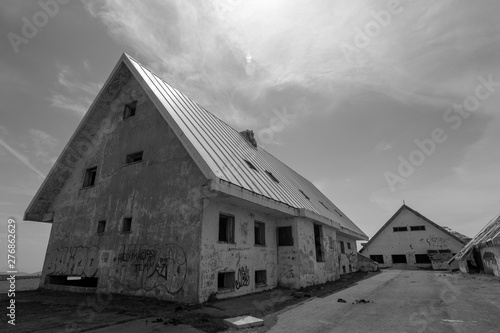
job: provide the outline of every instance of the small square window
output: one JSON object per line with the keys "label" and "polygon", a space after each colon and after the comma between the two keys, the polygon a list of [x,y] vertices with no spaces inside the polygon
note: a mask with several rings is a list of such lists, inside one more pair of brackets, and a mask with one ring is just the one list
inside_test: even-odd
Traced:
{"label": "small square window", "polygon": [[122,232],[131,232],[131,228],[132,218],[128,217],[123,219],[123,223]]}
{"label": "small square window", "polygon": [[415,254],[415,263],[420,264],[429,264],[432,262],[427,254]]}
{"label": "small square window", "polygon": [[255,245],[265,245],[265,224],[261,222],[257,222],[256,220],[254,228],[255,232]]}
{"label": "small square window", "polygon": [[266,270],[256,270],[255,273],[255,285],[258,286],[266,285],[267,283],[267,275]]}
{"label": "small square window", "polygon": [[277,228],[278,236],[278,246],[293,246],[294,243],[293,238],[292,229],[291,225],[286,227],[279,227]]}
{"label": "small square window", "polygon": [[126,156],[126,164],[130,164],[142,161],[143,157],[143,151],[138,152],[134,153],[133,153]]}
{"label": "small square window", "polygon": [[95,183],[97,171],[97,167],[91,167],[93,168],[89,168],[86,170],[83,184],[83,187],[89,187],[94,185]]}
{"label": "small square window", "polygon": [[340,249],[342,254],[345,254],[345,245],[343,241],[340,241]]}
{"label": "small square window", "polygon": [[234,216],[224,214],[220,214],[219,217],[219,242],[234,243]]}
{"label": "small square window", "polygon": [[129,103],[124,106],[123,119],[126,119],[135,116],[137,104],[137,101],[134,101]]}
{"label": "small square window", "polygon": [[405,227],[393,227],[393,231],[395,232],[399,232],[408,231],[408,229],[405,225]]}
{"label": "small square window", "polygon": [[102,221],[98,221],[97,233],[99,233],[97,234],[103,233],[105,232],[106,222],[105,220],[100,220]]}
{"label": "small square window", "polygon": [[235,282],[235,273],[233,272],[219,272],[218,275],[218,290],[225,291],[234,290]]}

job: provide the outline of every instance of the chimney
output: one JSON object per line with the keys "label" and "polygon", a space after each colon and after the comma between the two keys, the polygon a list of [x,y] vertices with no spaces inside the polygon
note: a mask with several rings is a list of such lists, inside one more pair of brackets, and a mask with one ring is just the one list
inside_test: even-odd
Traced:
{"label": "chimney", "polygon": [[240,132],[240,133],[246,140],[248,142],[254,147],[257,148],[257,143],[254,137],[254,133],[253,130],[247,130],[249,129]]}

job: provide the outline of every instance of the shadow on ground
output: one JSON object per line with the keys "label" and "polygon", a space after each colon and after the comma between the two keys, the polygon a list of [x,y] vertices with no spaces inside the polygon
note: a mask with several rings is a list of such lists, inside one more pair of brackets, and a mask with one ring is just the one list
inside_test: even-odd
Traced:
{"label": "shadow on ground", "polygon": [[[352,286],[362,280],[372,277],[378,273],[358,272],[344,275],[338,280],[324,284],[308,287],[297,291],[279,288],[259,293],[223,300],[216,300],[199,305],[181,305],[171,302],[148,298],[112,294],[87,294],[42,290],[16,292],[16,332],[82,332],[148,317],[150,323],[162,323],[167,326],[172,325],[187,324],[206,332],[218,332],[228,329],[223,323],[224,318],[246,315],[252,315],[260,318],[290,306],[296,305],[314,297],[324,297]],[[0,298],[1,304],[6,304],[8,295],[2,294]]]}

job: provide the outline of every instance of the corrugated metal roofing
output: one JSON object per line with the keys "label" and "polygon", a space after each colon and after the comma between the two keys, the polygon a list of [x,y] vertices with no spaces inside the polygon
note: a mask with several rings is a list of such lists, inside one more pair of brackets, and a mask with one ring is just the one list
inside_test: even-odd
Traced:
{"label": "corrugated metal roofing", "polygon": [[487,243],[488,242],[495,242],[500,243],[500,214],[494,218],[468,243],[458,252],[452,260],[460,260],[470,252],[475,246],[479,246]]}
{"label": "corrugated metal roofing", "polygon": [[[153,72],[129,56],[125,55],[137,72],[155,95],[165,109],[216,177],[245,189],[288,205],[295,208],[304,208],[331,220],[338,222],[341,226],[366,237],[366,235],[311,183],[262,148],[253,146],[236,130],[174,88]],[[246,161],[250,162],[257,170],[252,169]],[[277,181],[273,180],[274,175]]]}

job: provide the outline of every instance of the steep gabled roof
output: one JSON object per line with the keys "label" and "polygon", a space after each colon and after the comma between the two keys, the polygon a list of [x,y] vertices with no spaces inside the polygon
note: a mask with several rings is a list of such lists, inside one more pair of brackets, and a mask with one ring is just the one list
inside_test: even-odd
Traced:
{"label": "steep gabled roof", "polygon": [[[278,202],[299,210],[303,210],[322,217],[339,225],[341,229],[346,229],[360,239],[367,239],[366,235],[322,193],[311,183],[262,148],[251,144],[244,136],[208,111],[171,86],[157,75],[127,54],[123,54],[115,69],[122,63],[129,69],[170,126],[174,131],[206,177],[220,183],[226,183],[254,193],[270,200]],[[36,199],[36,195],[25,215],[26,217],[29,210]],[[42,187],[48,182],[46,178]],[[91,107],[87,114],[93,111]],[[102,91],[107,87],[103,86]],[[254,168],[250,167],[249,162]]]}
{"label": "steep gabled roof", "polygon": [[490,220],[486,226],[473,238],[460,250],[450,262],[454,260],[460,260],[464,257],[476,246],[485,246],[489,244],[500,244],[500,214],[495,216],[492,220]]}
{"label": "steep gabled roof", "polygon": [[453,233],[447,230],[452,230],[446,227],[446,229],[438,225],[418,212],[409,207],[404,203],[396,212],[377,232],[363,247],[360,251],[361,252],[369,246],[378,236],[385,228],[389,226],[398,215],[405,209],[406,209],[433,226],[440,230],[444,233],[448,235],[462,244],[466,243],[465,241]]}

